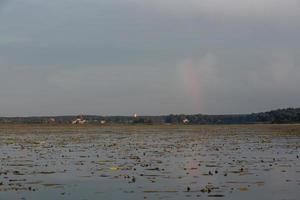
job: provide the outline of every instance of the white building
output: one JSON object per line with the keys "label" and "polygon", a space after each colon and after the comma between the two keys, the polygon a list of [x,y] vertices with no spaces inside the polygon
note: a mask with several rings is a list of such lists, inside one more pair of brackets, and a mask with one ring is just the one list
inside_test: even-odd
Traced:
{"label": "white building", "polygon": [[185,120],[184,118],[182,122],[185,124],[188,124],[189,122],[189,121],[186,117]]}
{"label": "white building", "polygon": [[87,123],[87,120],[82,119],[80,118],[75,119],[77,120],[72,121],[72,124],[83,124]]}

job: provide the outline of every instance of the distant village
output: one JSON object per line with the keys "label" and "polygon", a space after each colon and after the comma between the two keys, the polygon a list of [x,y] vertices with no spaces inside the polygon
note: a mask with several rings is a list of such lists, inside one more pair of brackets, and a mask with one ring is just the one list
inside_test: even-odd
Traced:
{"label": "distant village", "polygon": [[136,112],[130,116],[107,116],[89,115],[67,116],[39,117],[0,117],[0,123],[31,124],[69,124],[74,125],[95,124],[99,125],[120,124],[149,124],[147,125],[156,124],[181,124],[185,125],[200,124],[243,124],[266,123],[300,123],[300,108],[289,108],[285,109],[281,109],[265,112],[248,114],[224,115],[211,115],[197,114],[193,115],[175,114],[156,116],[139,116]]}
{"label": "distant village", "polygon": [[136,112],[131,116],[97,116],[89,115],[67,116],[41,117],[24,117],[6,118],[0,117],[0,123],[14,123],[37,124],[70,124],[74,125],[95,124],[101,125],[116,124],[168,124],[177,123],[186,124],[190,124],[190,120],[183,115],[170,115],[169,117],[163,116],[139,116]]}
{"label": "distant village", "polygon": [[[75,125],[78,124],[95,124],[97,123],[103,125],[110,123],[122,123],[131,124],[142,123],[153,124],[153,123],[157,124],[161,124],[165,123],[165,120],[164,119],[160,119],[152,120],[155,118],[151,117],[145,120],[145,117],[139,117],[137,113],[134,113],[132,117],[121,117],[124,119],[120,120],[120,119],[116,121],[116,119],[113,119],[111,118],[107,120],[108,119],[90,119],[90,117],[88,116],[81,115],[71,121],[71,124]],[[50,118],[49,118],[47,123],[56,123],[56,119],[52,117]],[[183,118],[181,122],[181,123],[185,124],[189,124],[189,120],[187,118]]]}

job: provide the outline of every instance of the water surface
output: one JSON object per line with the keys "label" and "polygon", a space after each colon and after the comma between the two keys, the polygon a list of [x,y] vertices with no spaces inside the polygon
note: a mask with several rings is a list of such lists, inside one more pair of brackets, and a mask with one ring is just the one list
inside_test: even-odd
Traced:
{"label": "water surface", "polygon": [[224,199],[243,200],[263,199],[296,200],[300,198],[300,125],[259,125],[237,126],[90,126],[38,126],[0,126],[0,199],[38,200],[71,199],[89,200],[104,199],[172,199],[176,200],[187,199]]}

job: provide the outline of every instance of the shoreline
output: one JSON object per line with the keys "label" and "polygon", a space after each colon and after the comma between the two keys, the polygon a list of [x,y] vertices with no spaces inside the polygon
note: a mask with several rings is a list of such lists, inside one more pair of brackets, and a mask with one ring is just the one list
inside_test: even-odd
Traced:
{"label": "shoreline", "polygon": [[[11,133],[35,133],[39,134],[45,132],[58,133],[66,131],[72,133],[76,133],[82,131],[87,133],[92,132],[94,133],[100,130],[109,133],[115,133],[130,132],[135,133],[150,130],[148,131],[165,130],[180,130],[183,132],[195,132],[204,133],[208,131],[214,130],[218,132],[230,130],[232,132],[236,132],[236,130],[242,131],[246,133],[255,130],[266,132],[282,133],[286,133],[300,135],[300,124],[238,124],[222,125],[218,124],[212,125],[191,125],[173,124],[167,125],[169,124],[152,125],[138,124],[134,125],[130,124],[108,124],[104,125],[92,124],[75,125],[69,124],[0,124],[0,134]],[[163,134],[163,132],[160,133]]]}

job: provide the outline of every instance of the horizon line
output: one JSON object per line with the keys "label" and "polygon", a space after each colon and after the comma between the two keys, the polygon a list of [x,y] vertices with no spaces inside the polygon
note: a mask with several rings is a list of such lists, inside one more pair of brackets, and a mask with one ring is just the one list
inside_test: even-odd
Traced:
{"label": "horizon line", "polygon": [[281,110],[296,109],[300,109],[300,107],[288,107],[284,108],[280,108],[262,111],[245,113],[231,113],[217,114],[197,113],[192,114],[180,113],[159,114],[157,115],[138,115],[138,114],[139,113],[134,113],[131,115],[111,115],[91,114],[77,114],[49,115],[34,115],[14,116],[0,116],[0,118],[46,118],[65,117],[84,116],[88,116],[107,117],[134,117],[135,114],[139,117],[160,117],[172,115],[182,115],[186,116],[197,115],[218,116],[235,115],[249,115],[254,114],[263,113]]}

